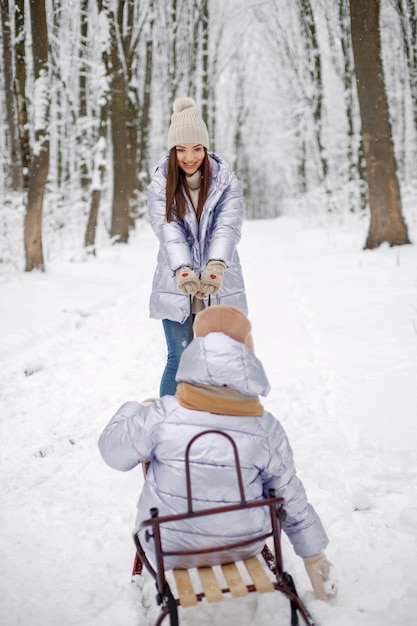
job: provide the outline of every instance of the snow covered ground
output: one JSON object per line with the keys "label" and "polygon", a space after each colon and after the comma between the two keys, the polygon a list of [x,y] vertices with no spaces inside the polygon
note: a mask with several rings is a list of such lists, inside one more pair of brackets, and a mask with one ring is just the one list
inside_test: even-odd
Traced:
{"label": "snow covered ground", "polygon": [[[240,250],[245,277],[256,352],[263,362],[273,388],[265,404],[283,423],[292,444],[298,471],[331,539],[327,553],[338,571],[340,588],[337,599],[327,604],[314,599],[302,563],[283,538],[285,566],[294,576],[299,593],[320,626],[415,626],[417,611],[417,425],[417,246],[362,251],[367,224],[355,222],[348,227],[329,223],[326,228],[311,228],[287,217],[268,221],[245,222]],[[129,244],[101,249],[96,259],[57,259],[49,263],[46,273],[0,274],[0,435],[1,447],[0,554],[1,570],[0,623],[4,626],[151,626],[157,614],[154,583],[147,574],[133,585],[129,578],[135,550],[131,536],[136,500],[143,481],[140,467],[124,475],[106,467],[97,450],[97,437],[120,404],[129,399],[144,399],[157,393],[166,352],[161,323],[148,318],[148,301],[156,253],[156,241],[146,221],[140,223]],[[278,613],[288,614],[286,599],[276,593],[196,607],[179,612],[182,626],[221,624],[262,626],[278,622]],[[410,228],[411,239],[417,243],[417,228]]]}

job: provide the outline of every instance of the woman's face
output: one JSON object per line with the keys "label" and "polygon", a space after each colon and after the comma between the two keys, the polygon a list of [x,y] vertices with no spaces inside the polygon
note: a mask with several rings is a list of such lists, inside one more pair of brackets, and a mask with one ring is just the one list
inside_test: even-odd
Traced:
{"label": "woman's face", "polygon": [[177,165],[188,175],[194,174],[201,165],[203,161],[205,154],[204,148],[201,144],[185,143],[176,146]]}

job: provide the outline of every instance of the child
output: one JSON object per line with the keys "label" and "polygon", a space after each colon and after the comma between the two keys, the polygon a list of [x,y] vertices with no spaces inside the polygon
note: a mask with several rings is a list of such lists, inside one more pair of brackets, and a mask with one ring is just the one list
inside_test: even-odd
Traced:
{"label": "child", "polygon": [[[195,338],[182,354],[177,374],[178,387],[175,396],[166,395],[147,407],[135,402],[127,402],[118,411],[104,430],[98,443],[103,459],[113,468],[127,471],[149,458],[153,458],[138,504],[137,524],[149,517],[150,507],[157,507],[161,516],[185,512],[187,508],[184,458],[186,446],[192,437],[203,430],[218,429],[232,436],[238,448],[246,499],[250,501],[262,499],[272,487],[277,496],[285,498],[283,528],[298,555],[303,559],[316,596],[325,601],[336,595],[337,589],[333,568],[324,553],[328,539],[318,515],[308,502],[304,488],[295,471],[292,453],[287,437],[279,421],[263,408],[257,396],[266,396],[270,387],[261,363],[254,354],[250,322],[239,309],[224,304],[207,308],[197,314],[194,324]],[[196,563],[181,557],[165,558],[166,567],[210,565],[231,561],[231,555],[222,551],[222,545],[268,530],[269,517],[266,508],[257,508],[227,514],[215,516],[186,520],[162,528],[163,549],[207,547],[218,547],[218,551],[205,555]],[[225,438],[213,433],[200,438],[193,444],[191,458],[191,474],[193,505],[195,510],[240,502],[232,447]],[[246,558],[260,552],[262,547],[252,545],[237,549],[233,554],[234,560]],[[141,543],[152,562],[152,541]]]}

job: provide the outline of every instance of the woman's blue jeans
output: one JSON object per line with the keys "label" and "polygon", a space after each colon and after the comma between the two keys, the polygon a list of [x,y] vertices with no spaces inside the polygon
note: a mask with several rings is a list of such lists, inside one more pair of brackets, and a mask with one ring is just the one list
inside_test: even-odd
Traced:
{"label": "woman's blue jeans", "polygon": [[[177,384],[175,380],[179,362],[182,352],[186,348],[193,336],[190,332],[190,317],[183,324],[166,319],[162,320],[167,346],[167,362],[162,377],[160,385],[160,398],[164,395],[175,395]],[[191,324],[195,316],[192,315]]]}

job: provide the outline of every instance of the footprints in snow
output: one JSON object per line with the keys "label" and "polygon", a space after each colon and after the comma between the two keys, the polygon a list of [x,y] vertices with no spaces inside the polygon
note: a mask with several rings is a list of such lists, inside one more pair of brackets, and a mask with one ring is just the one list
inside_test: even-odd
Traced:
{"label": "footprints in snow", "polygon": [[[51,455],[55,452],[55,446],[51,444],[50,444],[40,448],[37,452],[33,453],[36,458],[44,458]],[[69,438],[66,443],[70,444],[71,446],[75,446],[76,442],[74,438]]]}

